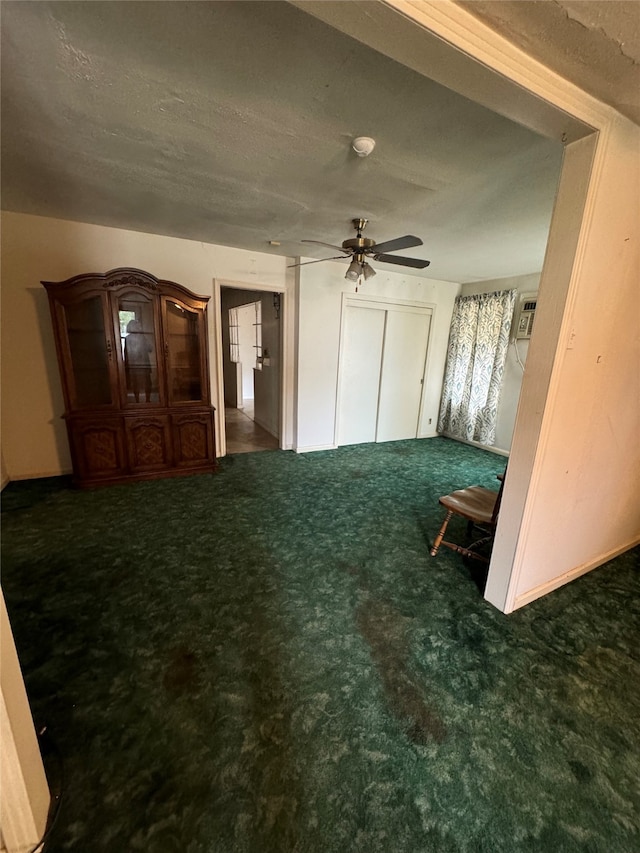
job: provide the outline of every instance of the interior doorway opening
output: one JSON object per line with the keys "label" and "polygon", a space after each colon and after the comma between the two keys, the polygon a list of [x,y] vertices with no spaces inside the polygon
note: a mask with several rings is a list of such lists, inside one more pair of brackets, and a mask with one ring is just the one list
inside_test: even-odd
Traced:
{"label": "interior doorway opening", "polygon": [[220,290],[220,302],[224,420],[220,417],[220,424],[224,423],[226,453],[232,454],[276,449],[280,448],[281,426],[281,384],[282,364],[281,295],[263,291],[256,291],[222,286]]}

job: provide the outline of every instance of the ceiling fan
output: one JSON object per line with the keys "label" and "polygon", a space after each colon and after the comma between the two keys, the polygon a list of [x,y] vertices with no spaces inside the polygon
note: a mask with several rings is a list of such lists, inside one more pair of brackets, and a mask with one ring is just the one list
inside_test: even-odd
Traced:
{"label": "ceiling fan", "polygon": [[362,237],[362,232],[369,221],[365,218],[356,218],[351,220],[357,233],[356,237],[345,240],[341,247],[315,240],[302,240],[303,243],[312,243],[342,252],[343,254],[322,259],[303,262],[290,266],[298,266],[325,261],[351,257],[351,262],[345,275],[346,279],[357,282],[362,275],[365,280],[373,277],[376,273],[367,261],[367,257],[377,261],[421,269],[426,268],[431,262],[427,260],[393,255],[387,253],[398,250],[423,245],[423,241],[416,236],[408,235],[377,244],[373,239]]}

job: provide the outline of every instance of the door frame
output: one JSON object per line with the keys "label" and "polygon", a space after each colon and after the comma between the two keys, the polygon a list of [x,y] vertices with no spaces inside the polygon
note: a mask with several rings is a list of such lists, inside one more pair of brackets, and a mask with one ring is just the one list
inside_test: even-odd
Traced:
{"label": "door frame", "polygon": [[[425,391],[431,361],[432,339],[437,306],[433,303],[415,300],[397,299],[393,297],[343,292],[341,307],[335,410],[334,435],[334,447],[340,446],[338,442],[340,405],[342,386],[342,362],[344,354],[344,348],[346,328],[346,308],[351,307],[370,307],[386,311],[393,306],[418,309],[418,313],[430,314],[430,324],[423,373],[421,394],[416,429],[416,438],[422,437],[420,434],[425,402]],[[382,356],[384,357],[384,338]],[[386,318],[385,320],[385,336],[386,334]]]}
{"label": "door frame", "polygon": [[279,449],[291,449],[291,426],[289,414],[291,407],[287,405],[293,394],[292,372],[290,366],[293,351],[294,329],[294,313],[290,308],[287,289],[284,284],[270,284],[221,279],[213,279],[213,310],[212,315],[215,362],[212,374],[212,398],[215,402],[216,448],[216,456],[221,457],[226,455],[226,442],[223,363],[221,288],[228,288],[263,293],[267,292],[280,294],[280,318],[281,352],[279,404]]}

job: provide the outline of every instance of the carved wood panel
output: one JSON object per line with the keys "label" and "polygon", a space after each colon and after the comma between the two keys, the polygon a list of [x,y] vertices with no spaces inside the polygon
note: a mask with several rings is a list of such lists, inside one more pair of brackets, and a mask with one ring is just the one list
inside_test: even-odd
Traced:
{"label": "carved wood panel", "polygon": [[215,460],[215,450],[213,442],[213,424],[212,415],[208,413],[172,416],[175,452],[175,463],[180,467],[191,467]]}
{"label": "carved wood panel", "polygon": [[130,471],[142,471],[159,470],[172,466],[172,446],[169,419],[165,417],[154,417],[126,418],[125,423]]}
{"label": "carved wood panel", "polygon": [[126,460],[124,447],[122,423],[120,419],[106,420],[102,422],[90,421],[74,421],[70,427],[75,458],[82,477],[88,479],[110,478],[122,474],[126,469]]}

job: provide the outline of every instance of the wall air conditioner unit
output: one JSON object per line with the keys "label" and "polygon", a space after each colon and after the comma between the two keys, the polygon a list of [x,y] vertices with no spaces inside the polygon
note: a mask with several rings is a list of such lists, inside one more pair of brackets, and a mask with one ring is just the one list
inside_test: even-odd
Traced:
{"label": "wall air conditioner unit", "polygon": [[537,304],[537,294],[522,294],[516,309],[516,322],[514,322],[514,340],[528,339],[531,337]]}

